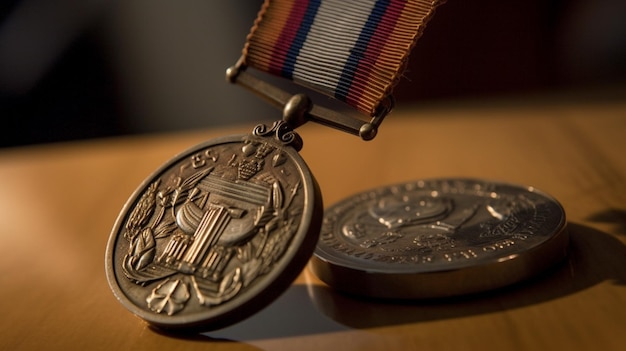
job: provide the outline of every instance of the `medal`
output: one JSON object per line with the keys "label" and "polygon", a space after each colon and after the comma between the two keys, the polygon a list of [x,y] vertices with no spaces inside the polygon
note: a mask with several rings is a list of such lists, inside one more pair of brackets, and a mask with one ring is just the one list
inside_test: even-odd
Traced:
{"label": "medal", "polygon": [[[107,278],[114,294],[124,307],[150,324],[167,329],[206,330],[221,328],[250,316],[274,300],[292,283],[311,257],[319,236],[323,208],[321,194],[313,176],[298,153],[304,143],[294,129],[307,121],[314,121],[359,136],[366,141],[374,138],[383,119],[393,106],[391,92],[400,77],[409,53],[440,0],[392,1],[348,1],[330,0],[272,1],[266,0],[245,44],[242,57],[227,73],[228,80],[248,88],[282,109],[284,118],[271,126],[259,125],[250,134],[215,139],[189,149],[167,162],[144,181],[124,206],[110,235],[105,258]],[[349,117],[312,103],[307,95],[286,93],[249,73],[248,68],[273,74],[320,92],[344,103],[369,117],[370,121]]]}
{"label": "medal", "polygon": [[164,165],[145,181],[127,203],[116,223],[107,248],[107,275],[113,291],[122,304],[134,313],[154,325],[167,328],[188,328],[215,329],[238,321],[257,311],[275,298],[278,291],[284,291],[297,276],[308,260],[317,241],[322,213],[322,203],[319,189],[306,165],[292,145],[299,142],[297,136],[281,122],[270,128],[258,127],[251,135],[228,137],[207,142],[184,152]]}

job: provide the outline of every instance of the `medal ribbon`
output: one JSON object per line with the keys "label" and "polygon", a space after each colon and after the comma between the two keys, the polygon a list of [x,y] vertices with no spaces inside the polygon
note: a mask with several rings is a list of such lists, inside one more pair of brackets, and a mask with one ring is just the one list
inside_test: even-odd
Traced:
{"label": "medal ribbon", "polygon": [[379,108],[392,92],[406,66],[408,56],[436,7],[443,0],[265,0],[244,46],[242,60],[244,65],[288,79],[341,101],[370,116],[376,115]]}

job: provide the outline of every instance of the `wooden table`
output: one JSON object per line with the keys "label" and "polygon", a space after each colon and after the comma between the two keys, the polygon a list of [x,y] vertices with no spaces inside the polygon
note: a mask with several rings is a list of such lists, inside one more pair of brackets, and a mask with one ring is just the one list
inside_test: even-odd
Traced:
{"label": "wooden table", "polygon": [[245,133],[253,126],[191,133],[120,138],[0,150],[0,205],[2,222],[0,237],[0,350],[321,350],[436,349],[455,350],[484,349],[505,350],[626,350],[626,101],[564,101],[505,102],[490,104],[465,104],[397,109],[383,124],[379,137],[370,142],[313,124],[300,128],[305,144],[302,154],[321,185],[326,206],[361,190],[388,184],[430,177],[476,177],[536,186],[560,200],[567,211],[571,236],[571,252],[568,262],[532,281],[500,291],[469,298],[399,304],[363,301],[338,295],[305,270],[284,295],[258,315],[227,329],[193,336],[174,336],[157,333],[115,301],[104,275],[104,250],[111,227],[123,203],[143,178],[172,155],[206,139],[224,134]]}

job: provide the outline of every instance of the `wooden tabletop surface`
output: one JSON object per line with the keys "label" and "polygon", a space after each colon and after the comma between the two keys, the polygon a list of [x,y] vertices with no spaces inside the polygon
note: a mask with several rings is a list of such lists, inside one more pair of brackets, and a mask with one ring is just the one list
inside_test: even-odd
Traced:
{"label": "wooden tabletop surface", "polygon": [[0,150],[0,350],[323,350],[329,348],[340,350],[488,350],[626,350],[626,128],[626,101],[587,101],[583,98],[564,101],[542,101],[399,108],[383,124],[378,137],[369,142],[314,124],[298,129],[305,143],[301,153],[320,184],[326,206],[362,190],[410,180],[439,177],[474,177],[533,186],[555,196],[566,209],[572,248],[567,262],[533,280],[493,293],[450,300],[407,303],[387,303],[361,300],[339,295],[320,282],[307,269],[277,301],[252,318],[222,330],[194,335],[167,335],[154,330],[119,304],[109,289],[104,272],[104,251],[110,231],[122,205],[140,182],[169,157],[201,141],[224,134],[247,133],[252,126],[196,132],[96,140]]}

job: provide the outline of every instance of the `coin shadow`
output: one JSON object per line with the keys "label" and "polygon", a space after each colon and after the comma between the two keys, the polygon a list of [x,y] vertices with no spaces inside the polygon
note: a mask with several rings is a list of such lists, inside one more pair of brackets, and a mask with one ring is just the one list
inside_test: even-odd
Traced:
{"label": "coin shadow", "polygon": [[619,235],[626,235],[626,210],[622,209],[614,208],[611,208],[595,213],[588,217],[587,219],[593,222],[604,223],[610,223],[616,225],[615,233]]}
{"label": "coin shadow", "polygon": [[316,306],[326,315],[341,324],[357,329],[448,319],[515,309],[531,305],[538,304],[574,294],[606,281],[619,285],[626,285],[626,245],[611,235],[586,226],[574,223],[567,223],[570,236],[570,249],[568,257],[565,261],[531,280],[491,292],[462,297],[423,301],[396,301],[367,299],[341,294],[324,285],[317,284],[309,286],[310,294]]}

